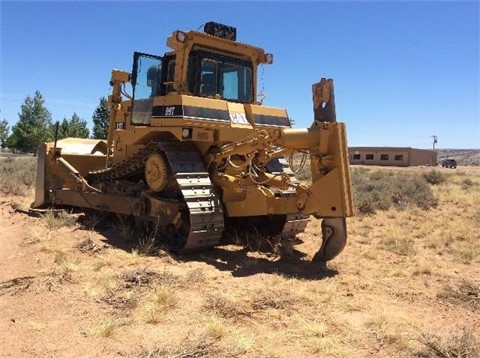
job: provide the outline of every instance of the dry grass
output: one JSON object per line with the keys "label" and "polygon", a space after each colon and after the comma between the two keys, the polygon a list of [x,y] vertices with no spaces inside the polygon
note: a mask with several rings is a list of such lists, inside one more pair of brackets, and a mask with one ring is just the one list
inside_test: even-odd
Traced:
{"label": "dry grass", "polygon": [[459,332],[452,332],[446,336],[424,331],[418,340],[425,345],[427,349],[419,353],[420,357],[445,358],[474,358],[480,356],[480,342],[475,334],[469,330],[464,329]]}
{"label": "dry grass", "polygon": [[111,275],[105,274],[100,276],[93,282],[88,282],[83,290],[84,294],[88,297],[103,297],[110,294],[111,292],[116,290],[119,286],[118,277]]}
{"label": "dry grass", "polygon": [[290,309],[294,308],[297,303],[298,305],[299,297],[294,295],[288,291],[283,292],[278,290],[263,289],[253,294],[252,299],[251,305],[254,310],[259,310],[274,309],[281,310]]}
{"label": "dry grass", "polygon": [[203,307],[206,311],[214,314],[220,317],[230,319],[237,320],[251,315],[251,310],[248,306],[247,303],[238,298],[223,294],[219,293],[210,293],[205,296],[205,301]]}
{"label": "dry grass", "polygon": [[463,279],[457,284],[455,289],[449,286],[445,286],[437,295],[438,298],[443,299],[457,305],[468,307],[472,309],[480,312],[480,285],[468,279]]}
{"label": "dry grass", "polygon": [[413,240],[412,242],[411,234],[407,228],[394,226],[390,226],[385,229],[386,236],[382,241],[383,245],[386,249],[398,254],[406,256],[415,255],[416,251],[415,248]]}
{"label": "dry grass", "polygon": [[[34,356],[69,356],[76,345],[84,356],[180,357],[381,357],[478,357],[479,312],[480,210],[479,178],[457,173],[446,175],[446,180],[429,187],[438,204],[426,210],[416,205],[391,205],[385,210],[376,209],[375,213],[348,219],[349,238],[345,251],[323,269],[308,263],[320,244],[318,234],[321,220],[312,219],[305,233],[298,236],[298,241],[285,244],[290,253],[273,241],[265,242],[268,252],[249,242],[250,250],[232,246],[222,247],[203,253],[172,257],[156,250],[152,242],[132,243],[133,250],[101,245],[109,240],[91,229],[99,227],[97,219],[81,228],[52,214],[50,219],[27,218],[34,224],[23,233],[22,250],[29,250],[29,255],[21,258],[36,268],[36,275],[28,275],[15,286],[8,280],[0,284],[0,296],[10,307],[21,298],[23,310],[39,315],[27,329],[39,333],[59,348],[58,338],[41,322],[48,322],[48,302],[56,302],[54,312],[71,321],[73,305],[76,323],[60,339],[73,342],[66,350],[53,352],[33,344],[34,338],[19,331]],[[125,221],[119,235],[130,241]],[[374,174],[373,181],[394,175]],[[75,216],[65,212],[66,217]]]}
{"label": "dry grass", "polygon": [[223,339],[225,337],[229,334],[229,326],[227,322],[222,318],[215,315],[213,315],[206,318],[204,325],[205,325],[205,333],[207,337],[217,340]]}
{"label": "dry grass", "polygon": [[84,331],[84,335],[91,336],[102,337],[107,338],[112,337],[121,326],[121,322],[117,317],[113,316],[108,316],[100,319],[91,327]]}
{"label": "dry grass", "polygon": [[0,190],[3,194],[22,195],[29,195],[33,193],[33,188],[35,184],[37,165],[37,158],[30,157],[22,158],[0,158]]}
{"label": "dry grass", "polygon": [[414,322],[407,317],[397,312],[393,312],[386,309],[381,311],[367,322],[367,327],[369,328],[369,332],[373,335],[380,346],[386,345],[393,346],[398,351],[406,351],[411,350],[413,346],[412,343],[417,328]]}
{"label": "dry grass", "polygon": [[164,320],[169,310],[173,309],[176,305],[178,299],[175,294],[173,290],[163,288],[159,288],[149,295],[145,301],[141,306],[143,307],[145,315],[145,322],[155,324]]}
{"label": "dry grass", "polygon": [[75,226],[77,222],[76,217],[72,215],[65,210],[47,210],[42,217],[44,224],[51,230],[59,229],[64,226]]}
{"label": "dry grass", "polygon": [[221,353],[219,349],[209,337],[201,337],[203,336],[192,339],[185,339],[179,346],[173,347],[160,347],[154,348],[140,352],[137,356],[139,358],[191,358],[211,357],[222,356],[227,358],[236,356],[225,352]]}

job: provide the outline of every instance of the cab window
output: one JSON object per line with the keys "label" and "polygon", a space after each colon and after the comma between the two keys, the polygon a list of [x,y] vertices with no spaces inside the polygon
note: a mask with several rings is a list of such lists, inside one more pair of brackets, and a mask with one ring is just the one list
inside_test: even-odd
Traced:
{"label": "cab window", "polygon": [[220,67],[220,75],[222,87],[222,97],[228,100],[233,100],[243,102],[251,102],[251,95],[252,91],[251,86],[252,77],[250,68],[227,64],[223,64]]}
{"label": "cab window", "polygon": [[165,94],[166,94],[170,93],[173,89],[173,85],[175,72],[175,67],[176,61],[174,60],[170,60],[167,65],[166,82],[164,83],[165,87]]}
{"label": "cab window", "polygon": [[211,97],[217,97],[225,100],[244,103],[251,103],[253,98],[252,77],[252,64],[244,60],[207,51],[200,50],[193,51],[189,60],[188,71],[188,84],[190,92],[200,96]]}
{"label": "cab window", "polygon": [[137,124],[149,124],[153,106],[153,97],[160,95],[161,89],[162,57],[135,52],[134,57],[134,66],[132,71],[133,79],[132,83],[133,91],[133,110],[132,123]]}
{"label": "cab window", "polygon": [[209,60],[202,60],[201,80],[200,93],[206,96],[215,96],[217,93],[220,94],[217,88],[217,62]]}

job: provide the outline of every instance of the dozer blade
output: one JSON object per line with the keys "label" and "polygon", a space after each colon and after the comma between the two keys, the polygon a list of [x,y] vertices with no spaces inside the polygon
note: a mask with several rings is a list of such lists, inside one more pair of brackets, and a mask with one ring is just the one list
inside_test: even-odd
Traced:
{"label": "dozer blade", "polygon": [[[56,189],[76,190],[80,182],[84,188],[89,184],[82,178],[91,170],[97,170],[105,167],[106,157],[106,144],[104,140],[79,138],[66,138],[55,142],[41,143],[38,148],[38,162],[35,192],[35,199],[31,206],[32,209],[41,208],[50,205],[51,196],[49,193]],[[54,179],[56,178],[62,178],[62,180]]]}
{"label": "dozer blade", "polygon": [[35,199],[31,206],[32,209],[41,208],[45,203],[46,192],[45,183],[45,164],[47,143],[43,143],[39,145],[38,150],[37,171],[35,191]]}

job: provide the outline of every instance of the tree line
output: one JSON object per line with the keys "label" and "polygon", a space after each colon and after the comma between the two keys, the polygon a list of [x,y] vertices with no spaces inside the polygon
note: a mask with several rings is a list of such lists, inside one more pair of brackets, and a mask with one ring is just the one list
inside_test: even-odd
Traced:
{"label": "tree line", "polygon": [[[10,128],[6,119],[0,120],[0,143],[2,148],[8,148],[22,152],[36,152],[38,145],[43,142],[49,142],[54,140],[56,128],[56,123],[53,122],[51,114],[45,106],[45,100],[38,89],[33,97],[27,96],[21,106],[18,121]],[[58,129],[57,139],[61,139],[69,137],[86,138],[90,138],[90,132],[87,126],[87,122],[81,118],[74,112],[70,119],[65,117],[59,124]],[[110,112],[108,102],[105,97],[101,97],[99,103],[92,116],[94,126],[92,131],[91,138],[106,139],[107,136]]]}

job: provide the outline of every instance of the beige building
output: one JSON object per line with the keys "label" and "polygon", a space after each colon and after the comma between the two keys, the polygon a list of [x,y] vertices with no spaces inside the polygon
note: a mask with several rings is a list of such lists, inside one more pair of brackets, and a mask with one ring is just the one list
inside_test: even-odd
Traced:
{"label": "beige building", "polygon": [[407,147],[349,147],[349,161],[351,165],[371,165],[394,166],[401,166],[403,167],[410,166],[429,165],[433,166],[437,165],[437,151],[418,149]]}

